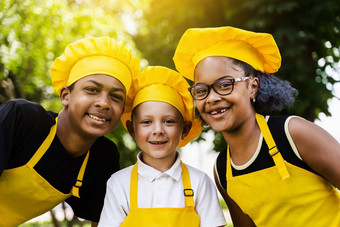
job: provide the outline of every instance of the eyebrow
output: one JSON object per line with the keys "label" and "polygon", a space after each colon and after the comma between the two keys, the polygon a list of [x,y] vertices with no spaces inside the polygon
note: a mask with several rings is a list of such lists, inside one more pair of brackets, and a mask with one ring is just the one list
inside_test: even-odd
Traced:
{"label": "eyebrow", "polygon": [[[91,79],[86,82],[91,82],[102,88],[103,86],[104,88],[104,85],[94,80]],[[124,93],[125,91],[125,90],[121,88],[117,88],[115,87],[111,90],[116,91],[120,91]]]}

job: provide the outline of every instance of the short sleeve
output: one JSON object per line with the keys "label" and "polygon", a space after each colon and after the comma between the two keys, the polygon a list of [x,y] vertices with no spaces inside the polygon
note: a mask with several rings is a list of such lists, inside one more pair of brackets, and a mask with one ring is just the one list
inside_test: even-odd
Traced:
{"label": "short sleeve", "polygon": [[107,227],[120,226],[125,219],[129,211],[130,206],[129,205],[130,181],[131,177],[131,173],[132,167],[128,167],[112,175],[112,176],[107,183],[107,191],[104,202],[104,206],[101,214],[99,223],[98,227]]}
{"label": "short sleeve", "polygon": [[15,99],[2,104],[0,107],[0,175],[4,169],[17,167],[26,163],[37,149],[48,133],[51,125],[55,123],[52,113],[48,113],[40,104],[31,102],[23,99]]}
{"label": "short sleeve", "polygon": [[200,226],[201,227],[223,226],[226,225],[226,221],[220,205],[219,200],[217,195],[217,191],[213,182],[207,174],[202,173],[198,186],[197,191],[197,195],[195,203],[197,212],[200,218],[201,223]]}
{"label": "short sleeve", "polygon": [[72,208],[76,216],[81,218],[95,222],[99,221],[101,211],[104,203],[104,199],[106,192],[106,185],[107,181],[113,173],[117,172],[120,168],[119,159],[119,154],[116,146],[113,142],[108,139],[104,137],[99,137],[90,150],[90,154],[88,163],[86,168],[82,186],[80,189],[80,198],[75,197],[71,197],[65,201],[72,207]]}

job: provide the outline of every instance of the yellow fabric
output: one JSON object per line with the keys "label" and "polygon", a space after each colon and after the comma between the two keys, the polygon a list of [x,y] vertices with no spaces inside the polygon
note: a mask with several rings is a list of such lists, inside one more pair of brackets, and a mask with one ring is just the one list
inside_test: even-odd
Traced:
{"label": "yellow fabric", "polygon": [[[228,195],[235,201],[244,212],[250,216],[256,225],[260,227],[285,226],[313,226],[317,227],[321,226],[334,227],[340,226],[340,196],[338,191],[327,181],[323,178],[315,174],[286,162],[283,160],[282,156],[277,156],[284,165],[290,176],[282,181],[282,177],[278,171],[278,166],[272,167],[247,174],[233,177],[231,170],[230,153],[228,146],[227,157],[227,175],[226,173]],[[270,140],[266,137],[265,141]],[[269,134],[263,134],[265,136]]]}
{"label": "yellow fabric", "polygon": [[185,111],[185,107],[181,97],[180,95],[176,90],[169,86],[162,84],[153,84],[151,85],[146,87],[140,90],[136,95],[133,102],[132,109],[133,109],[138,105],[144,102],[149,101],[155,101],[164,102],[169,104],[173,106],[177,109],[179,110],[179,111],[185,120],[186,118]]}
{"label": "yellow fabric", "polygon": [[256,115],[256,119],[265,140],[268,146],[270,155],[271,155],[280,174],[283,181],[289,177],[289,174],[285,166],[284,161],[281,154],[278,149],[272,136],[269,129],[265,119],[263,115],[257,114]]}
{"label": "yellow fabric", "polygon": [[51,76],[53,85],[58,94],[63,86],[68,86],[80,79],[88,75],[101,74],[112,76],[120,81],[124,86],[128,94],[134,76],[138,75],[140,71],[139,59],[131,55],[131,50],[126,49],[123,45],[119,45],[114,39],[107,37],[101,37],[95,38],[91,37],[89,38],[84,38],[68,45],[62,55],[55,60],[51,68]]}
{"label": "yellow fabric", "polygon": [[228,26],[224,27],[206,28],[191,28],[185,31],[179,42],[173,58],[176,68],[182,75],[191,80],[194,81],[194,70],[197,64],[206,57],[213,56],[223,56],[237,59],[247,63],[257,70],[269,73],[277,72],[281,65],[281,56],[278,48],[271,34],[263,33],[258,33],[244,30]]}
{"label": "yellow fabric", "polygon": [[[72,195],[70,194],[63,194],[54,188],[42,177],[33,169],[35,165],[45,153],[51,144],[56,134],[56,124],[51,127],[49,134],[38,150],[26,165],[12,169],[4,170],[0,179],[0,226],[9,227],[18,225],[46,212],[54,207]],[[82,181],[83,176],[87,162],[89,151],[87,157],[84,161],[78,176],[77,181]]]}
{"label": "yellow fabric", "polygon": [[179,147],[182,147],[195,138],[200,135],[202,128],[202,122],[195,116],[194,103],[193,99],[188,90],[189,85],[185,78],[177,72],[168,68],[160,66],[149,66],[144,69],[141,74],[135,77],[126,101],[125,110],[121,118],[124,125],[126,128],[126,121],[131,119],[131,111],[140,103],[148,101],[158,101],[168,103],[172,105],[180,111],[185,121],[192,121],[192,127],[188,135],[180,141]]}
{"label": "yellow fabric", "polygon": [[[194,208],[193,196],[185,197],[186,206],[182,208],[138,208],[138,200],[137,196],[138,192],[138,175],[137,171],[138,167],[137,163],[133,168],[131,173],[130,194],[130,211],[124,221],[121,225],[121,227],[136,227],[134,226],[143,227],[200,227],[200,221],[199,217]],[[190,176],[187,168],[181,161],[183,188],[186,189],[191,189]]]}

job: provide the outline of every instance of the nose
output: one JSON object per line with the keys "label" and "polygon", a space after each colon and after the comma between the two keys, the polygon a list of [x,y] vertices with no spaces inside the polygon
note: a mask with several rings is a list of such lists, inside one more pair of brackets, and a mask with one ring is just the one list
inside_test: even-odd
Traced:
{"label": "nose", "polygon": [[164,133],[163,126],[161,122],[155,122],[153,125],[153,134],[155,135],[162,134]]}
{"label": "nose", "polygon": [[95,105],[96,107],[101,109],[104,110],[109,110],[110,108],[110,104],[109,106],[110,99],[109,95],[105,94],[103,94],[99,96],[98,97],[95,103]]}
{"label": "nose", "polygon": [[216,91],[212,88],[210,88],[210,91],[207,97],[206,98],[206,102],[210,104],[213,104],[219,102],[221,100],[221,96],[215,92]]}

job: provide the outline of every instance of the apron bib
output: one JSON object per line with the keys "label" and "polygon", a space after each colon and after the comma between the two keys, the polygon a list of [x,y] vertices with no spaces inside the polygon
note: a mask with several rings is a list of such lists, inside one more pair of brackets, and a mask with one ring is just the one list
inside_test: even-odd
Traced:
{"label": "apron bib", "polygon": [[7,227],[16,226],[23,223],[48,211],[72,195],[79,197],[79,189],[82,185],[82,181],[89,156],[89,151],[87,154],[80,169],[75,186],[73,186],[72,191],[68,194],[64,194],[56,189],[34,170],[34,167],[48,149],[54,138],[56,133],[57,123],[51,127],[49,134],[37,151],[29,161],[27,164],[13,169],[4,170],[0,178],[0,227]]}
{"label": "apron bib", "polygon": [[186,166],[181,162],[182,172],[182,178],[184,191],[185,201],[185,208],[138,208],[138,200],[137,196],[138,192],[138,163],[133,167],[131,175],[130,198],[130,211],[124,221],[121,225],[121,227],[168,227],[199,227],[200,223],[199,217],[194,208],[195,206],[193,198],[193,192],[191,188],[190,178],[188,170]]}
{"label": "apron bib", "polygon": [[339,193],[328,181],[317,175],[301,168],[295,166],[285,161],[278,150],[269,129],[265,119],[262,115],[256,114],[256,119],[275,164],[275,166],[247,174],[233,177],[231,167],[229,146],[227,152],[227,191],[230,197],[237,203],[244,213],[248,214],[257,226],[315,226],[340,227],[340,198]]}

